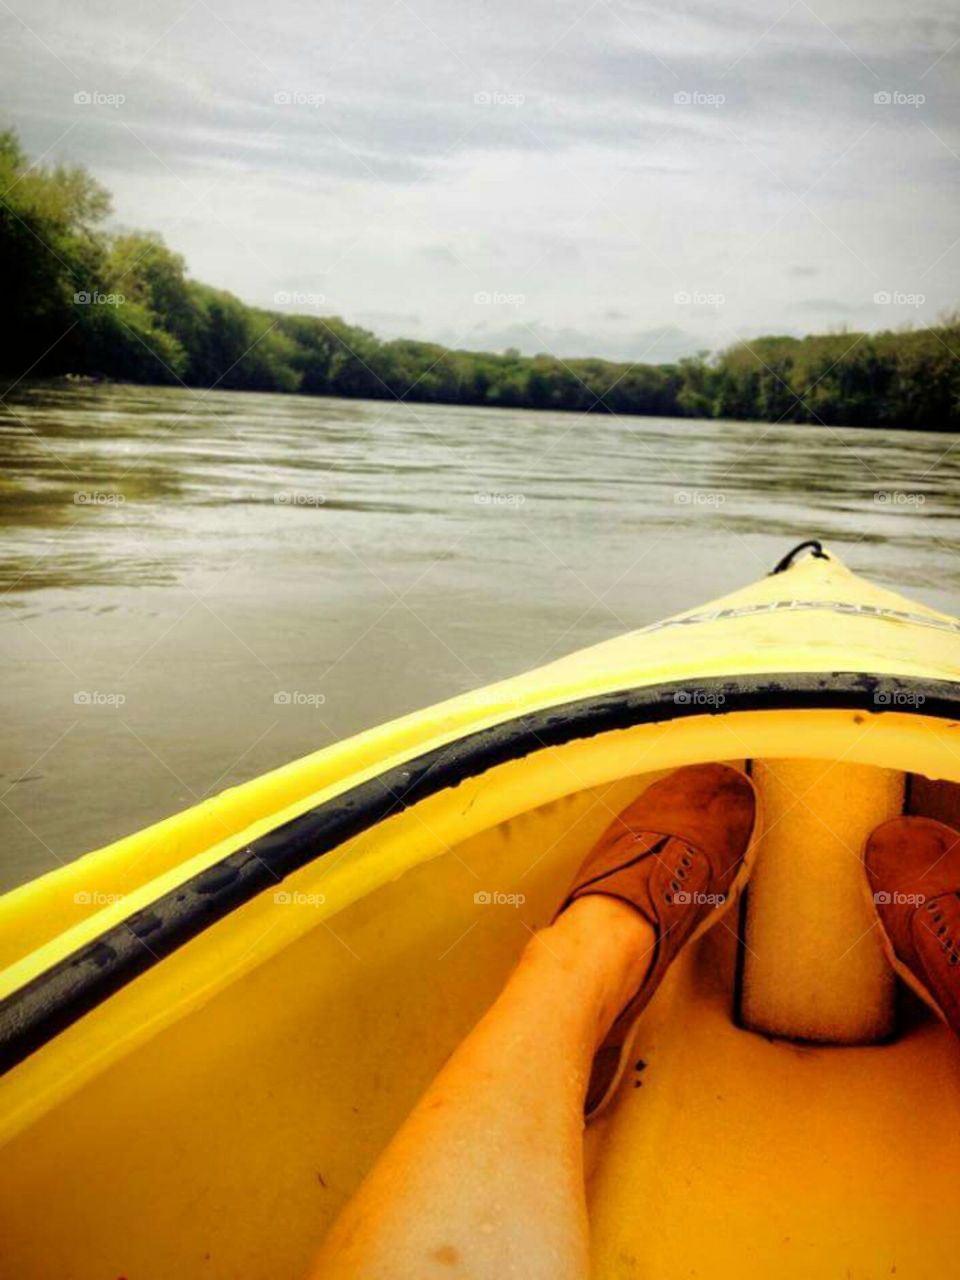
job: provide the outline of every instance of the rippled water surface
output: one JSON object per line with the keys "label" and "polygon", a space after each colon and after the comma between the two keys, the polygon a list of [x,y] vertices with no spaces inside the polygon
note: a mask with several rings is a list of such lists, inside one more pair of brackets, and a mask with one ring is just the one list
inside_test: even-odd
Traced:
{"label": "rippled water surface", "polygon": [[24,388],[0,411],[3,709],[0,885],[15,884],[216,791],[367,726],[706,600],[760,576],[796,540],[823,535],[852,567],[934,606],[960,613],[960,439],[947,435],[519,412],[122,387]]}

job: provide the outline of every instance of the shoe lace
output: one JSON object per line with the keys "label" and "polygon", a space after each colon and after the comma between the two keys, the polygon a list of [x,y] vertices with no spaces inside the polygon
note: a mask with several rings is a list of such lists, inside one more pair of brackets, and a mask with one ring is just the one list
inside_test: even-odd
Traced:
{"label": "shoe lace", "polygon": [[939,940],[941,948],[947,955],[948,963],[952,966],[956,966],[960,961],[960,951],[951,931],[950,926],[944,918],[942,903],[942,899],[936,898],[926,903],[926,909],[930,916],[930,922],[931,930]]}

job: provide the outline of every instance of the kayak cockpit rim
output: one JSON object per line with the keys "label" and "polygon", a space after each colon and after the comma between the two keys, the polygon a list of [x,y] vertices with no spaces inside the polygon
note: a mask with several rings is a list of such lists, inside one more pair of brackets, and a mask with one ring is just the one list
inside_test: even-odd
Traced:
{"label": "kayak cockpit rim", "polygon": [[418,802],[496,767],[545,749],[609,732],[692,717],[721,716],[735,712],[838,710],[878,715],[893,712],[929,719],[960,721],[960,682],[847,671],[824,673],[777,673],[692,679],[632,688],[550,706],[464,734],[461,738],[424,753],[359,784],[301,814],[234,851],[104,932],[0,1001],[0,1072],[9,1071],[141,974],[262,892],[273,890],[287,876]]}

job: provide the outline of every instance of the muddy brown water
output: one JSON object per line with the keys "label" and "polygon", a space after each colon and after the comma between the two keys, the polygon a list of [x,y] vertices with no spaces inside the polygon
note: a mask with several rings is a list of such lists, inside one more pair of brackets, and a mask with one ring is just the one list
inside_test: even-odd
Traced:
{"label": "muddy brown water", "polygon": [[0,413],[0,562],[3,743],[0,749],[0,887],[9,887],[212,794],[346,735],[725,593],[764,574],[791,544],[811,535],[825,537],[852,568],[948,612],[960,612],[960,439],[943,434],[592,416],[150,388],[21,386]]}

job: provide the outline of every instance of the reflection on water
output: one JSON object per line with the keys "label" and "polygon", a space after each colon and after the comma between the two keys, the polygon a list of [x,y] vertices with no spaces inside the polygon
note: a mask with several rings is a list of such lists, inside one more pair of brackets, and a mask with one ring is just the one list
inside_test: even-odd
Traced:
{"label": "reflection on water", "polygon": [[960,612],[959,442],[946,435],[518,412],[167,389],[39,386],[23,389],[0,415],[4,687],[2,705],[11,729],[3,746],[4,836],[0,884],[15,883],[217,790],[358,729],[724,593],[764,573],[791,543],[812,535],[826,538],[853,568],[950,612]]}

